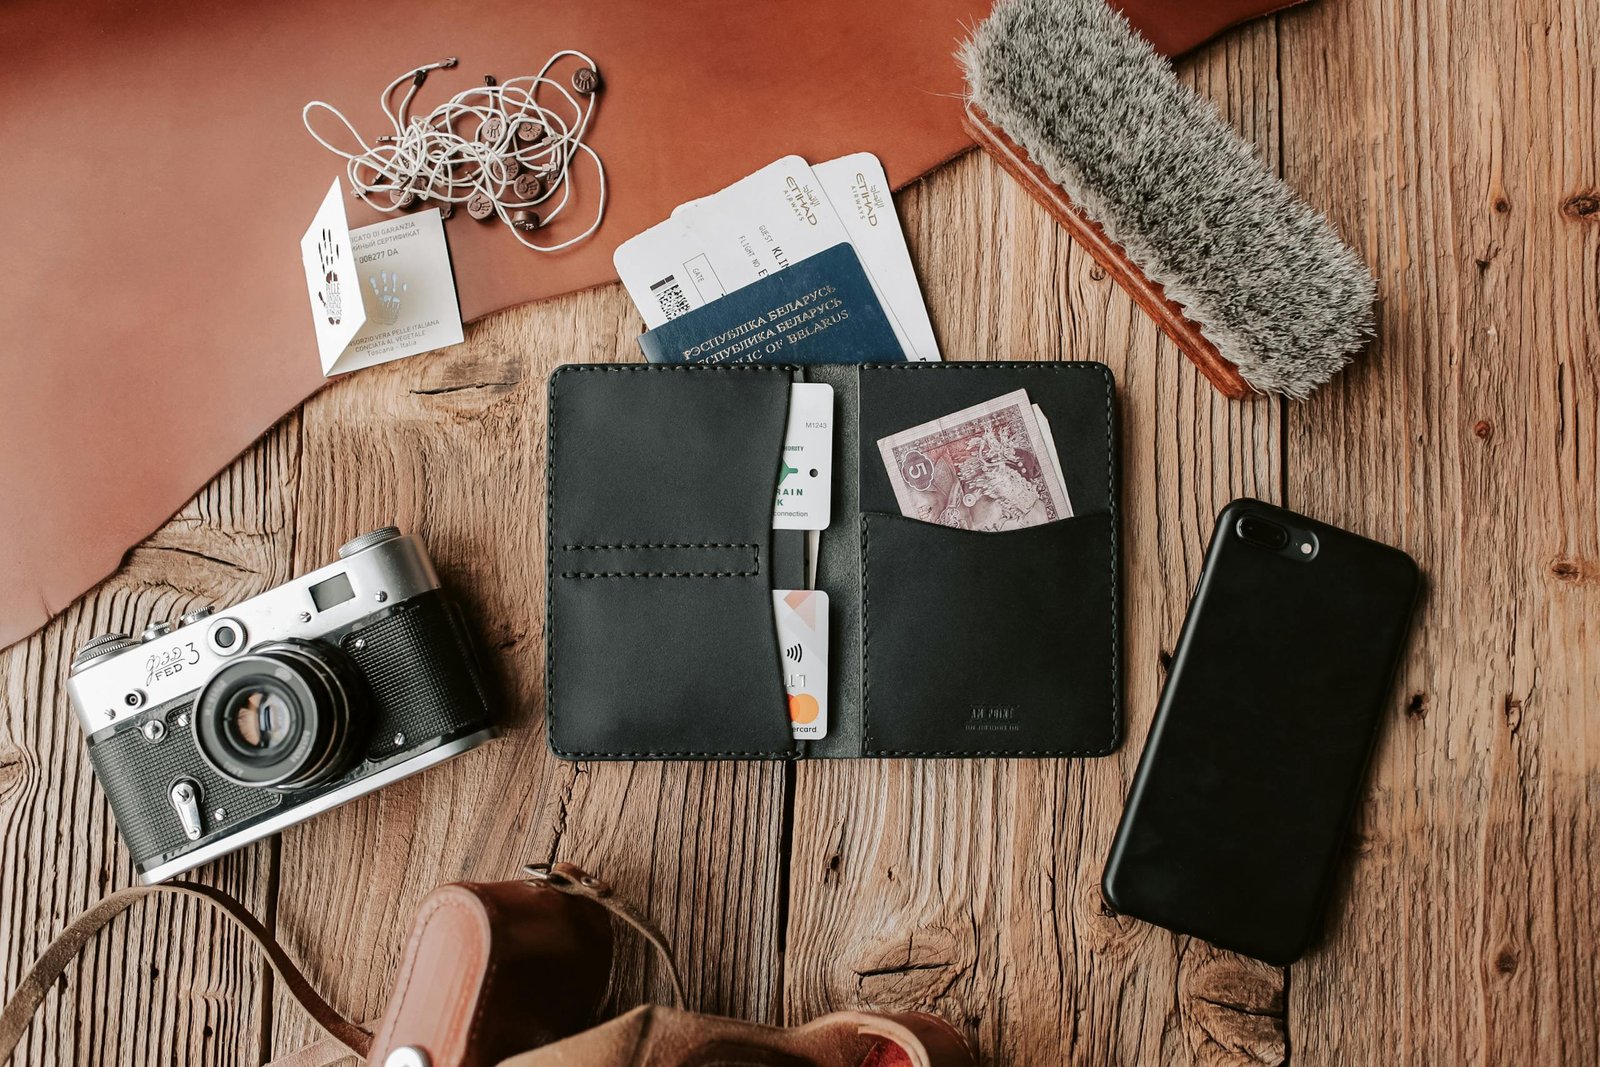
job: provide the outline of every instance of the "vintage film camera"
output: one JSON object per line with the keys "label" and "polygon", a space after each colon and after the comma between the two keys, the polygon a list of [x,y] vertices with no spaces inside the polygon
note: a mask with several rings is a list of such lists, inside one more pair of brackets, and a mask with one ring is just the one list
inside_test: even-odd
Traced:
{"label": "vintage film camera", "polygon": [[67,685],[88,741],[91,762],[144,884],[159,882],[482,744],[495,734],[478,662],[459,609],[443,591],[421,541],[388,526],[354,539],[339,549],[338,561],[217,614],[207,607],[184,616],[179,623],[153,622],[138,639],[115,633],[95,637],[77,653]]}

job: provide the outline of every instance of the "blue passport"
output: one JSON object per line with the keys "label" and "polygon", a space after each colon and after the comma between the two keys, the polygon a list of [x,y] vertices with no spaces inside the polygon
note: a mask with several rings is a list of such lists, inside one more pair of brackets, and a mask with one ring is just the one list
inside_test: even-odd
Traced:
{"label": "blue passport", "polygon": [[673,319],[641,335],[639,341],[648,362],[678,364],[784,363],[789,364],[904,362],[905,356],[851,244],[843,242]]}

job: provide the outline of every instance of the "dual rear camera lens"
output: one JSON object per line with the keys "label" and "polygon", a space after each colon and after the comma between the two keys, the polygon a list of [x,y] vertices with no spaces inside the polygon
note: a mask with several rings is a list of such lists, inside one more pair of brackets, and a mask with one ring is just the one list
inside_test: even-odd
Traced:
{"label": "dual rear camera lens", "polygon": [[1289,525],[1255,514],[1246,514],[1237,520],[1234,531],[1241,540],[1258,548],[1302,561],[1310,561],[1316,557],[1318,550],[1318,540],[1314,532],[1298,525]]}
{"label": "dual rear camera lens", "polygon": [[1280,524],[1255,515],[1246,515],[1238,520],[1235,530],[1241,539],[1254,545],[1274,551],[1283,549],[1289,542],[1289,531]]}

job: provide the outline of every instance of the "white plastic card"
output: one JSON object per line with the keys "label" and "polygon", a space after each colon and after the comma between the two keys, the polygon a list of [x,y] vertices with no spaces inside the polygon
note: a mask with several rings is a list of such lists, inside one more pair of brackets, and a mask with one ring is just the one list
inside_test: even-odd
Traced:
{"label": "white plastic card", "polygon": [[814,590],[773,590],[772,595],[784,684],[788,698],[793,737],[798,740],[818,740],[828,733],[829,646],[829,599],[826,592]]}
{"label": "white plastic card", "polygon": [[832,386],[824,383],[795,383],[790,386],[790,399],[774,509],[773,528],[783,530],[820,530],[828,528],[831,516],[832,438],[834,399]]}

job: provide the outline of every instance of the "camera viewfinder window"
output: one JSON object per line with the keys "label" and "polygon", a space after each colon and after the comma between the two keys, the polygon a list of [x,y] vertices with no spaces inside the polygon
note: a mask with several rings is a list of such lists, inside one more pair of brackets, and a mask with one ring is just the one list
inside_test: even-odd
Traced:
{"label": "camera viewfinder window", "polygon": [[350,580],[347,574],[342,573],[311,586],[310,593],[317,611],[323,611],[352,599],[354,595]]}

